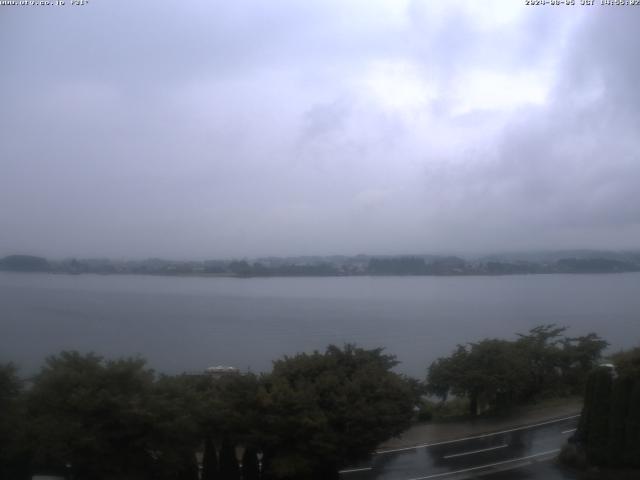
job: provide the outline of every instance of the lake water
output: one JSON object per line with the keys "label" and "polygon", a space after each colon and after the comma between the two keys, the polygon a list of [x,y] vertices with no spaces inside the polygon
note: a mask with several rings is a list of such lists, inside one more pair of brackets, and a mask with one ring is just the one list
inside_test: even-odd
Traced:
{"label": "lake water", "polygon": [[577,335],[595,331],[611,343],[615,349],[640,345],[640,274],[580,275],[534,275],[491,277],[364,277],[235,279],[229,278],[23,274],[0,272],[0,362],[11,360],[19,364],[24,375],[36,371],[46,356],[67,348],[95,352],[109,357],[142,354],[156,370],[171,373],[201,369],[216,364],[232,365],[257,372],[270,369],[271,361],[284,355],[352,341],[365,348],[383,346],[402,362],[396,370],[422,378],[430,361],[447,354],[458,344],[488,337],[510,338],[540,323],[556,323],[570,327],[568,334]]}

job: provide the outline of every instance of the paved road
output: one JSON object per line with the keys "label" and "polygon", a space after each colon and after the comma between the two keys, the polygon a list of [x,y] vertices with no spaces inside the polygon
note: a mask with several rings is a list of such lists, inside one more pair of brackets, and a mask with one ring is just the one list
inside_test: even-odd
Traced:
{"label": "paved road", "polygon": [[[578,419],[577,415],[561,419],[542,422],[529,426],[510,429],[494,433],[406,448],[378,451],[367,464],[357,465],[342,472],[341,477],[346,480],[427,480],[431,479],[446,480],[456,480],[470,477],[482,473],[484,478],[518,478],[563,479],[572,477],[554,470],[554,476],[545,471],[544,461],[555,457],[566,440],[575,430]],[[510,475],[504,476],[504,471],[511,471]]]}

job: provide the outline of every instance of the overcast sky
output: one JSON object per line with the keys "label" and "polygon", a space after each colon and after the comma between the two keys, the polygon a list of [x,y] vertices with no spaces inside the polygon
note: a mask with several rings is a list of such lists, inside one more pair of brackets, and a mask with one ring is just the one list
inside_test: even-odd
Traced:
{"label": "overcast sky", "polygon": [[202,258],[300,254],[478,253],[511,250],[577,248],[635,248],[640,246],[640,61],[638,37],[640,7],[529,7],[522,1],[404,1],[400,0],[174,1],[89,0],[87,6],[70,6],[0,6],[0,254],[33,253],[52,257],[79,256]]}

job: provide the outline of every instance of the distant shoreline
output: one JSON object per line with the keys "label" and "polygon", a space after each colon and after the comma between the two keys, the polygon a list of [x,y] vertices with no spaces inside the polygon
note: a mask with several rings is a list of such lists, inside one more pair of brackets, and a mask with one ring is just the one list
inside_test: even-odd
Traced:
{"label": "distant shoreline", "polygon": [[413,278],[420,277],[495,277],[520,276],[565,275],[606,275],[636,273],[640,273],[640,270],[636,270],[601,272],[534,272],[500,273],[430,274],[374,274],[366,273],[358,274],[310,275],[240,275],[228,273],[144,273],[122,272],[80,272],[76,273],[72,272],[48,271],[23,271],[1,270],[0,268],[0,273],[33,274],[46,274],[64,276],[82,276],[86,275],[105,276],[140,276],[163,277],[192,278],[233,278],[237,279],[276,278],[344,278],[357,277],[396,278],[409,277]]}
{"label": "distant shoreline", "polygon": [[106,259],[80,259],[52,260],[30,255],[11,255],[0,259],[0,271],[65,273],[75,275],[88,273],[101,274],[135,274],[167,276],[250,278],[285,277],[339,277],[362,276],[492,276],[563,273],[569,274],[619,273],[640,271],[640,252],[599,252],[578,256],[580,252],[564,252],[565,257],[560,254],[542,256],[524,255],[520,258],[494,256],[471,260],[455,256],[416,255],[412,256],[336,256],[314,257],[270,257],[252,260],[225,260],[175,261],[160,259],[125,261]]}

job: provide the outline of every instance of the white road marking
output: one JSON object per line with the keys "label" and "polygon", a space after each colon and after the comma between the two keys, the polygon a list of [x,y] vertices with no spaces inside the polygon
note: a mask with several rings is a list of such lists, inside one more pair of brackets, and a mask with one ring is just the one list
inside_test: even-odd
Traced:
{"label": "white road marking", "polygon": [[341,470],[338,472],[339,474],[352,473],[364,471],[368,471],[372,470],[372,467],[364,467],[362,468],[358,468],[343,470]]}
{"label": "white road marking", "polygon": [[443,456],[444,459],[454,458],[473,454],[489,451],[495,450],[508,447],[508,444],[502,444],[502,445],[471,451]]}
{"label": "white road marking", "polygon": [[543,422],[535,424],[512,428],[498,432],[484,434],[457,439],[413,446],[393,449],[375,451],[374,454],[385,454],[419,449],[460,442],[468,440],[479,439],[512,432],[529,429],[541,426],[560,422],[580,417],[580,415],[578,414],[572,416]]}
{"label": "white road marking", "polygon": [[407,480],[424,480],[458,474],[482,469],[489,468],[510,463],[527,460],[551,454],[556,453],[560,451],[560,449],[551,450],[527,456],[503,461],[485,465],[473,467],[465,469],[454,471],[440,473],[427,476],[419,477],[415,477]]}
{"label": "white road marking", "polygon": [[561,434],[566,434],[571,433],[577,430],[578,429],[575,428],[567,430],[561,432]]}

